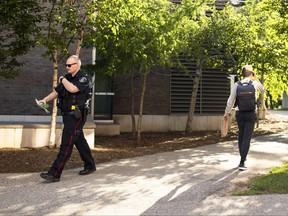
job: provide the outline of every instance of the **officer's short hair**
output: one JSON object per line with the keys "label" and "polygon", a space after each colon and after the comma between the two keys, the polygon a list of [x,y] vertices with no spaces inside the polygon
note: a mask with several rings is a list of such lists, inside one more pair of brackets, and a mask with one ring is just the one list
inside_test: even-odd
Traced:
{"label": "officer's short hair", "polygon": [[80,67],[81,65],[81,61],[78,55],[73,55],[68,58],[69,59],[74,59],[76,63],[77,62],[79,65]]}

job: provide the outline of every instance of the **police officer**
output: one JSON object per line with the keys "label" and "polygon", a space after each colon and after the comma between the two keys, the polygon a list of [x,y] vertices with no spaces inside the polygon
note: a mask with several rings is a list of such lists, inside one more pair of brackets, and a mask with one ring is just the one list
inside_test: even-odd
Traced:
{"label": "police officer", "polygon": [[59,78],[59,85],[46,97],[39,101],[41,104],[46,103],[57,98],[57,105],[60,110],[63,117],[63,121],[64,127],[62,133],[62,138],[59,152],[56,159],[47,173],[41,173],[40,176],[50,182],[57,182],[59,181],[63,170],[66,163],[71,156],[74,143],[80,154],[81,158],[84,162],[84,169],[78,173],[81,175],[86,175],[96,171],[95,163],[91,153],[91,151],[83,133],[83,127],[86,121],[89,100],[92,87],[91,77],[79,69],[81,66],[81,61],[77,55],[71,55],[66,62],[66,69],[68,74]]}
{"label": "police officer", "polygon": [[[240,157],[239,170],[243,171],[247,169],[245,162],[249,151],[251,138],[253,134],[256,118],[255,107],[250,111],[241,111],[238,106],[236,109],[236,117],[238,128],[238,144]],[[250,65],[244,65],[242,68],[242,73],[243,79],[240,81],[242,85],[251,81],[255,89],[255,93],[258,91],[261,95],[265,91],[263,86],[257,78],[256,74],[253,70],[253,67]],[[227,102],[227,104],[223,118],[228,121],[228,115],[234,105],[237,98],[237,92],[238,82],[236,82],[233,87]],[[255,99],[254,103],[255,105]]]}

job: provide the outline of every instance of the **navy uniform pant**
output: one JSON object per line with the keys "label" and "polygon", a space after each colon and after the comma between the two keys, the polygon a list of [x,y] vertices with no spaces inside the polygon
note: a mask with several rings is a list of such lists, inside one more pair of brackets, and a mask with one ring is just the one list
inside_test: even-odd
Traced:
{"label": "navy uniform pant", "polygon": [[63,121],[64,127],[62,133],[62,138],[59,152],[56,159],[48,172],[55,177],[60,178],[65,165],[72,153],[73,148],[74,144],[78,150],[81,158],[84,162],[84,169],[94,169],[96,168],[94,160],[92,156],[90,148],[84,136],[83,131],[83,127],[85,123],[86,119],[81,118],[77,120],[74,115],[67,115],[63,115]]}
{"label": "navy uniform pant", "polygon": [[250,145],[250,143],[254,130],[256,118],[256,114],[254,111],[248,112],[243,112],[237,111],[236,114],[236,118],[238,126],[239,131],[238,132],[238,141],[239,153],[241,157],[241,161],[245,161],[249,151]]}

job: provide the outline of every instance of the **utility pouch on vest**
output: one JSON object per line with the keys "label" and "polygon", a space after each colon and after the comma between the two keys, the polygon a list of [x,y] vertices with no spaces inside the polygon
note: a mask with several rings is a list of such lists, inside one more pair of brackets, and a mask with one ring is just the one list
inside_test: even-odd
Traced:
{"label": "utility pouch on vest", "polygon": [[82,114],[77,104],[75,107],[74,114],[76,119],[82,118]]}

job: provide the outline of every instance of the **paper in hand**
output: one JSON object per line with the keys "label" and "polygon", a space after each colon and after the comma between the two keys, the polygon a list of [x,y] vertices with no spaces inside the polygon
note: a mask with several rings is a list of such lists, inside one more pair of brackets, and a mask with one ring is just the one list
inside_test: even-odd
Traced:
{"label": "paper in hand", "polygon": [[46,113],[50,113],[49,110],[47,110],[49,106],[48,104],[39,102],[36,98],[35,100],[36,104],[41,108],[45,110]]}
{"label": "paper in hand", "polygon": [[221,137],[226,137],[228,133],[228,119],[224,119],[224,117],[221,122]]}

